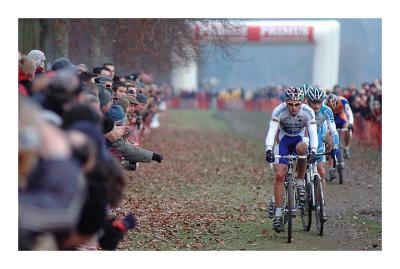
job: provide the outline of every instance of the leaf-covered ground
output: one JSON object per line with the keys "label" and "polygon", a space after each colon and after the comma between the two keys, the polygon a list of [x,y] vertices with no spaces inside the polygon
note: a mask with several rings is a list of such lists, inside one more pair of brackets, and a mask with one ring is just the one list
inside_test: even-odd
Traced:
{"label": "leaf-covered ground", "polygon": [[[357,244],[342,244],[347,238],[340,238],[329,232],[341,229],[340,227],[327,227],[326,237],[318,237],[314,228],[308,233],[302,231],[299,218],[296,222],[293,244],[286,244],[286,233],[276,234],[272,229],[270,220],[265,217],[266,202],[272,195],[272,175],[264,160],[263,139],[258,138],[258,133],[265,131],[266,115],[259,113],[243,113],[239,115],[223,114],[213,111],[171,110],[161,120],[162,126],[144,137],[143,147],[164,154],[164,159],[162,163],[141,164],[136,172],[127,172],[127,185],[120,206],[116,210],[117,214],[122,215],[129,211],[135,212],[139,220],[139,225],[134,231],[130,231],[124,240],[119,246],[119,250],[319,250],[374,249],[373,244],[380,246],[381,229],[379,220],[367,217],[371,210],[363,216],[350,207],[343,211],[343,216],[353,227],[355,236],[363,235],[365,240]],[[236,130],[243,128],[249,131],[241,133]]]}

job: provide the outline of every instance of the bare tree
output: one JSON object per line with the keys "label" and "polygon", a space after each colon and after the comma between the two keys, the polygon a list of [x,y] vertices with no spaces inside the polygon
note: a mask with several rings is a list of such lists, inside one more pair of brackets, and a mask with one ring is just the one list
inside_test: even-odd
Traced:
{"label": "bare tree", "polygon": [[225,36],[219,34],[221,30],[233,32],[237,30],[235,25],[226,19],[163,19],[39,19],[42,27],[41,32],[47,32],[51,35],[41,35],[37,33],[38,38],[51,38],[51,40],[40,40],[41,44],[50,44],[48,51],[53,52],[49,59],[64,56],[69,57],[75,62],[83,62],[95,66],[107,61],[113,61],[124,70],[133,70],[144,69],[164,72],[170,70],[176,63],[176,58],[185,63],[192,61],[200,61],[202,40],[200,35],[196,34],[196,28],[200,25],[208,29],[208,43],[212,44],[214,48],[222,51],[227,57],[231,58],[231,48]]}

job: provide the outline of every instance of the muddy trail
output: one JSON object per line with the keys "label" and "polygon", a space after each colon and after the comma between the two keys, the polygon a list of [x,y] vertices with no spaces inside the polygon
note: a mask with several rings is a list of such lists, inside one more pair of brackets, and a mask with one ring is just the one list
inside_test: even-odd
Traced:
{"label": "muddy trail", "polygon": [[286,233],[276,234],[272,229],[271,220],[266,218],[266,204],[272,194],[273,176],[264,159],[264,139],[268,115],[261,113],[171,110],[161,120],[161,127],[147,135],[143,142],[143,147],[165,154],[162,163],[141,164],[136,172],[127,172],[127,180],[124,195],[119,207],[114,210],[120,217],[128,211],[134,211],[139,221],[138,228],[130,232],[119,246],[119,250],[380,250],[382,246],[381,237],[381,151],[365,148],[355,145],[353,149],[353,157],[348,163],[345,173],[346,178],[343,186],[334,181],[328,184],[327,210],[329,219],[325,227],[324,236],[318,236],[314,225],[309,233],[302,230],[300,218],[295,219],[293,244],[286,244]]}

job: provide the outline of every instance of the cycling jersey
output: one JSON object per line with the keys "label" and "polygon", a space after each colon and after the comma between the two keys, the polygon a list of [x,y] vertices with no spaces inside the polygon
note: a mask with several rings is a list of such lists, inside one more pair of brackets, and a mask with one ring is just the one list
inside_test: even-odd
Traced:
{"label": "cycling jersey", "polygon": [[[307,128],[310,139],[311,150],[316,151],[318,144],[318,138],[315,117],[314,111],[306,104],[302,104],[298,113],[294,116],[291,115],[287,107],[286,103],[282,103],[273,110],[271,120],[270,120],[268,133],[265,140],[266,150],[272,150],[273,145],[275,136],[279,128],[279,135],[278,140],[282,142],[283,137],[298,137],[302,138],[305,137],[305,130],[307,126]],[[301,142],[296,140],[297,142]]]}
{"label": "cycling jersey", "polygon": [[[333,139],[334,146],[338,148],[339,141],[339,137],[337,132],[333,114],[331,109],[326,105],[322,103],[321,109],[317,112],[315,112],[315,113],[317,128],[318,137],[322,136],[322,140],[325,137],[327,129],[330,131]],[[324,122],[326,122],[328,128],[324,127]]]}
{"label": "cycling jersey", "polygon": [[344,121],[346,123],[353,124],[354,120],[352,112],[349,103],[347,99],[341,96],[336,97],[338,98],[336,108],[331,108],[332,111],[335,117],[335,122],[336,120],[337,125],[343,125]]}
{"label": "cycling jersey", "polygon": [[[330,134],[331,134],[333,139],[334,147],[338,148],[339,141],[339,137],[337,132],[333,114],[331,110],[327,105],[323,104],[322,103],[321,109],[317,112],[315,112],[317,126],[318,142],[318,146],[317,153],[324,153],[325,151],[325,146],[324,139],[326,134],[329,128]],[[325,156],[320,156],[317,158],[317,162],[325,162]]]}

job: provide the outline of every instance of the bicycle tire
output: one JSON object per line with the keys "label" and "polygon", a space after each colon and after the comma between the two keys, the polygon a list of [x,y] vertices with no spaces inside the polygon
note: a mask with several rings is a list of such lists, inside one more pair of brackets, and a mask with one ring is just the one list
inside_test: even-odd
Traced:
{"label": "bicycle tire", "polygon": [[300,210],[301,212],[301,218],[303,226],[303,230],[306,231],[310,231],[312,223],[312,202],[311,187],[309,181],[306,186],[306,190],[307,198],[306,205],[302,206]]}
{"label": "bicycle tire", "polygon": [[291,178],[288,178],[288,182],[286,192],[287,190],[287,205],[288,209],[287,214],[288,232],[288,243],[291,243],[292,237],[292,231],[293,227],[292,218],[292,213],[294,197],[293,186],[293,178],[289,177]]}
{"label": "bicycle tire", "polygon": [[343,184],[343,164],[342,166],[343,160],[343,156],[344,152],[343,147],[340,151],[340,153],[338,157],[338,163],[336,164],[338,169],[339,184]]}
{"label": "bicycle tire", "polygon": [[324,223],[323,218],[324,209],[323,202],[323,193],[321,180],[319,176],[320,175],[315,175],[314,178],[314,189],[316,202],[315,205],[316,229],[317,227],[318,236],[322,236],[323,234]]}

